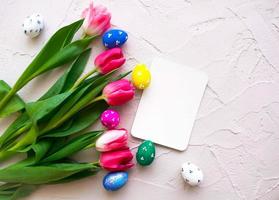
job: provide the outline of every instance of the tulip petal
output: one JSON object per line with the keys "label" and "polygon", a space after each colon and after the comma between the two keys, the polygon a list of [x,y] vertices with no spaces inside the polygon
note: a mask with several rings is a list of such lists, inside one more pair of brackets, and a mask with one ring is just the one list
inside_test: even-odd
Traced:
{"label": "tulip petal", "polygon": [[113,150],[122,149],[126,147],[127,147],[128,133],[129,132],[125,129],[114,129],[116,130],[111,130],[107,131],[101,136],[100,136],[96,142],[96,149],[101,152],[111,151]]}
{"label": "tulip petal", "polygon": [[119,48],[114,48],[105,51],[98,55],[95,60],[94,63],[99,73],[104,74],[106,74],[120,67],[124,64],[126,59],[125,59],[121,49]]}
{"label": "tulip petal", "polygon": [[90,3],[89,7],[85,9],[82,13],[82,17],[85,19],[82,26],[85,33],[89,35],[100,35],[104,33],[110,26],[111,15],[104,6],[98,6],[94,7],[93,3]]}
{"label": "tulip petal", "polygon": [[105,169],[110,171],[114,171],[125,170],[130,168],[134,166],[133,162],[132,164],[133,155],[129,149],[124,149],[126,150],[122,150],[109,152],[102,153],[100,157],[100,165]]}
{"label": "tulip petal", "polygon": [[112,106],[116,106],[121,105],[129,101],[134,98],[135,93],[135,89],[131,82],[125,79],[121,79],[121,80],[116,81],[109,84],[103,89],[103,94],[108,104]]}
{"label": "tulip petal", "polygon": [[102,74],[106,74],[118,68],[124,64],[126,60],[125,58],[118,58],[120,59],[116,59],[112,60],[108,63],[102,68]]}
{"label": "tulip petal", "polygon": [[114,49],[110,49],[103,52],[96,57],[95,61],[95,65],[98,66],[102,66],[108,62],[109,61],[115,59],[123,58],[123,54],[121,49],[119,48],[112,48]]}
{"label": "tulip petal", "polygon": [[111,94],[109,99],[108,100],[108,104],[112,106],[118,106],[123,104],[133,99],[134,95],[134,92],[122,90],[120,90]]}

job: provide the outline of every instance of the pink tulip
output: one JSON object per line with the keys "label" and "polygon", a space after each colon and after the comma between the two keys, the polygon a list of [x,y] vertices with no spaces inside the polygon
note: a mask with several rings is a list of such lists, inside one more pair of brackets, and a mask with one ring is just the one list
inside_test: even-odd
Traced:
{"label": "pink tulip", "polygon": [[135,94],[135,89],[131,82],[130,81],[125,79],[123,79],[116,81],[112,82],[105,86],[105,87],[103,90],[103,95],[105,99],[110,106],[116,106],[121,105],[127,102],[133,98]]}
{"label": "pink tulip", "polygon": [[126,170],[134,166],[135,165],[131,162],[133,158],[133,155],[129,149],[124,149],[126,150],[120,150],[116,151],[106,152],[101,153],[100,158],[100,164],[102,167],[103,168],[109,171],[121,171]]}
{"label": "pink tulip", "polygon": [[121,49],[119,48],[113,48],[103,52],[96,57],[95,62],[94,62],[98,72],[102,74],[106,74],[120,67],[124,64],[126,59],[125,59]]}
{"label": "pink tulip", "polygon": [[109,29],[111,25],[110,22],[111,18],[111,14],[108,12],[106,8],[102,6],[98,6],[94,7],[92,2],[89,7],[85,9],[82,13],[82,17],[84,18],[84,21],[82,26],[84,31],[87,35],[92,35],[92,36],[96,35],[100,35],[104,33],[107,29]]}
{"label": "pink tulip", "polygon": [[129,132],[125,129],[116,129],[114,130],[109,130],[107,131],[97,139],[96,144],[96,149],[101,152],[105,152],[115,150],[120,149],[124,147],[127,147],[128,133]]}

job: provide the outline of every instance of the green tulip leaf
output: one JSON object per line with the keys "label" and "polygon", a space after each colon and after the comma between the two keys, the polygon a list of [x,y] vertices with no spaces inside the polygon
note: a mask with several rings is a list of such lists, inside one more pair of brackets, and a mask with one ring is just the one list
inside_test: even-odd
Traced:
{"label": "green tulip leaf", "polygon": [[27,75],[23,74],[24,75],[23,82],[25,84],[34,78],[43,73],[50,70],[63,65],[75,59],[83,52],[85,48],[87,48],[89,44],[93,41],[94,37],[92,36],[93,37],[89,37],[75,41],[69,44],[63,48],[58,52],[46,61],[43,65],[36,69],[36,71],[33,71],[32,74],[27,73]]}
{"label": "green tulip leaf", "polygon": [[14,145],[10,145],[13,146],[9,148],[9,151],[25,152],[29,150],[29,149],[28,145],[32,145],[36,140],[38,136],[39,133],[37,125],[37,121],[41,119],[56,109],[66,98],[70,96],[71,92],[64,92],[66,93],[59,94],[48,99],[47,99],[40,101],[29,103],[26,106],[26,110],[32,124],[32,125],[27,133],[18,141],[14,141]]}
{"label": "green tulip leaf", "polygon": [[109,83],[107,82],[118,80],[124,77],[130,73],[130,72],[120,75],[115,78],[112,78],[112,75],[117,71],[112,71],[112,72],[100,77],[96,78],[93,82],[86,86],[77,93],[75,97],[70,99],[70,101],[66,102],[61,108],[52,118],[48,124],[45,128],[40,134],[41,136],[48,134],[50,131],[60,127],[66,122],[79,112],[81,110],[88,106],[94,102],[96,97],[101,94],[102,89]]}
{"label": "green tulip leaf", "polygon": [[[87,49],[81,54],[80,55],[71,66],[54,84],[39,100],[44,100],[59,94],[65,92],[71,88],[82,73],[85,67],[89,57],[91,50],[92,49]],[[18,117],[8,128],[2,135],[0,138],[0,146],[2,146],[10,140],[19,135],[23,132],[30,127],[31,123],[27,114],[25,113],[24,113]],[[0,88],[1,86],[1,81],[0,83]]]}
{"label": "green tulip leaf", "polygon": [[[66,183],[79,180],[83,178],[85,178],[90,176],[97,175],[95,174],[99,171],[97,167],[94,171],[90,170],[85,170],[72,175],[63,179],[56,181],[48,183],[49,184],[57,184]],[[100,167],[99,169],[101,169]]]}
{"label": "green tulip leaf", "polygon": [[0,186],[0,191],[11,190],[19,187],[20,186],[22,185],[19,183],[6,183],[1,185]]}
{"label": "green tulip leaf", "polygon": [[[4,108],[21,88],[25,86],[28,82],[37,76],[45,72],[53,69],[70,61],[74,59],[82,52],[80,48],[86,48],[90,42],[94,38],[87,38],[83,39],[70,43],[73,38],[75,34],[81,26],[84,20],[80,20],[73,23],[58,30],[50,39],[27,68],[25,70],[11,89],[0,101],[0,110],[3,110]],[[72,51],[77,50],[76,53]]]}
{"label": "green tulip leaf", "polygon": [[57,129],[55,129],[49,132],[45,135],[42,136],[44,137],[63,137],[71,135],[79,132],[87,128],[93,124],[96,120],[98,120],[102,112],[106,110],[108,106],[105,101],[101,101],[93,104],[85,108],[79,112],[67,123],[63,124],[63,126]]}
{"label": "green tulip leaf", "polygon": [[[38,186],[32,185],[23,185],[19,187],[14,191],[14,192],[11,197],[10,200],[17,200],[21,198],[26,197],[28,196],[38,188]],[[1,197],[0,199],[1,200]]]}
{"label": "green tulip leaf", "polygon": [[53,141],[46,139],[48,140],[44,140],[40,141],[37,143],[33,145],[32,146],[31,148],[34,152],[34,159],[35,163],[39,162],[47,153],[50,148],[51,148],[52,142]]}
{"label": "green tulip leaf", "polygon": [[34,124],[32,124],[32,125],[28,132],[25,133],[22,137],[17,140],[14,141],[9,147],[8,152],[19,152],[23,153],[29,151],[31,149],[31,145],[35,143],[38,136],[38,127]]}
{"label": "green tulip leaf", "polygon": [[8,183],[12,183],[35,184],[44,184],[60,180],[68,177],[72,175],[80,172],[86,170],[90,170],[94,171],[99,169],[100,168],[90,163],[55,163],[57,164],[53,164],[34,166],[8,167],[0,170],[0,181],[2,181]]}
{"label": "green tulip leaf", "polygon": [[50,155],[49,155],[40,162],[42,162],[46,163],[47,162],[51,162],[56,161],[69,156],[73,155],[73,154],[78,152],[85,148],[89,145],[95,142],[95,140],[104,132],[102,131],[93,131],[79,136],[77,136],[68,141],[64,146],[59,149],[55,150],[57,151]]}
{"label": "green tulip leaf", "polygon": [[49,98],[53,96],[64,92],[72,88],[75,83],[80,76],[82,74],[85,67],[89,58],[91,50],[91,48],[90,48],[86,50],[81,54],[80,55],[70,67],[54,84],[39,100],[41,100]]}
{"label": "green tulip leaf", "polygon": [[26,106],[28,111],[28,115],[34,119],[36,121],[37,121],[41,119],[53,111],[67,99],[71,94],[71,92],[67,92],[60,94],[56,95],[44,100],[28,103]]}
{"label": "green tulip leaf", "polygon": [[37,186],[33,185],[25,185],[16,183],[14,184],[8,184],[10,183],[2,185],[4,187],[8,187],[5,189],[0,189],[0,200],[17,200],[21,198],[25,197],[29,195],[36,189],[37,189]]}
{"label": "green tulip leaf", "polygon": [[[23,100],[17,95],[16,94],[2,110],[0,110],[0,117],[4,117],[8,116],[13,113],[19,111],[24,108],[25,104]],[[5,81],[1,80],[0,81],[0,99],[1,99],[8,94],[8,93],[11,89],[11,88]]]}
{"label": "green tulip leaf", "polygon": [[59,54],[65,47],[69,45],[75,34],[81,26],[83,22],[83,20],[79,20],[75,22],[58,30],[49,40],[35,58],[23,73],[14,86],[16,91],[20,89],[28,82],[36,76],[44,72],[59,66],[45,64],[47,63]]}
{"label": "green tulip leaf", "polygon": [[26,131],[31,127],[32,123],[30,120],[28,115],[26,114],[28,113],[24,113],[21,115],[11,124],[9,126],[1,136],[0,139],[0,146],[3,148],[9,141],[14,139],[16,137],[20,135]]}
{"label": "green tulip leaf", "polygon": [[68,120],[79,111],[86,107],[88,103],[92,101],[102,90],[108,82],[109,78],[113,75],[114,72],[102,76],[96,78],[92,80],[92,81],[85,85],[83,84],[76,89],[76,90],[60,109],[59,111],[55,113],[55,114],[51,119],[45,128],[42,130],[41,135],[45,135],[46,134],[52,130],[59,127]]}

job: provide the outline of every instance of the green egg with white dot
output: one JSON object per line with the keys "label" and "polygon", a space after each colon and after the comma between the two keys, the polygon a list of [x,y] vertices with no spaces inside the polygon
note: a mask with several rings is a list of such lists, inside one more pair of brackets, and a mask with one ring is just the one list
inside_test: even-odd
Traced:
{"label": "green egg with white dot", "polygon": [[142,166],[147,166],[151,164],[154,160],[155,159],[155,155],[156,151],[155,150],[155,146],[153,142],[149,140],[145,140],[147,141],[142,142],[140,146],[139,145],[138,150],[136,154],[136,159],[138,164]]}

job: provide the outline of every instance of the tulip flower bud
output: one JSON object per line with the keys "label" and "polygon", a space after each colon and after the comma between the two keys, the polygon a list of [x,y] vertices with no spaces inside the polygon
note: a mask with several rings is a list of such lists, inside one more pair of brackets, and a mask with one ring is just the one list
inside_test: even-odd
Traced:
{"label": "tulip flower bud", "polygon": [[125,63],[126,59],[125,59],[121,49],[119,48],[112,48],[114,49],[110,49],[103,52],[97,56],[94,63],[98,72],[102,74],[106,74],[120,67]]}
{"label": "tulip flower bud", "polygon": [[100,158],[100,164],[102,167],[103,168],[109,171],[121,171],[126,170],[134,166],[135,165],[131,162],[133,158],[133,155],[129,149],[124,149],[126,150],[122,150],[106,152],[101,153]]}
{"label": "tulip flower bud", "polygon": [[125,129],[114,129],[116,130],[111,130],[107,131],[97,139],[96,144],[96,149],[101,152],[105,152],[119,149],[125,147],[126,147],[128,138],[128,131]]}
{"label": "tulip flower bud", "polygon": [[82,17],[84,18],[84,23],[83,21],[82,27],[84,31],[85,34],[92,36],[98,35],[102,35],[106,30],[110,28],[111,24],[110,25],[111,15],[104,6],[98,6],[94,7],[92,2],[89,7],[85,9],[82,13]]}
{"label": "tulip flower bud", "polygon": [[135,89],[131,82],[130,81],[125,79],[120,79],[122,80],[115,81],[108,84],[103,90],[103,94],[104,98],[110,106],[116,106],[121,105],[127,102],[133,98],[135,94]]}

